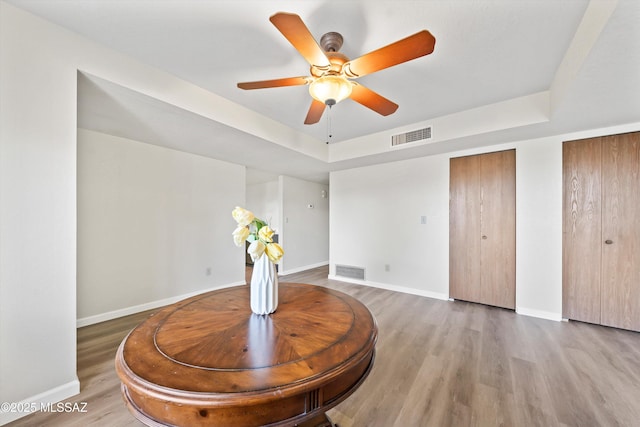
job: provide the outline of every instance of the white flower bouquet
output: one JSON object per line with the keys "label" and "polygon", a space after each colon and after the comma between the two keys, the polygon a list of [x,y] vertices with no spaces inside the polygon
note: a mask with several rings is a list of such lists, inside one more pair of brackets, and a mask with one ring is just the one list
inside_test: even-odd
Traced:
{"label": "white flower bouquet", "polygon": [[265,252],[270,261],[277,263],[282,257],[284,253],[283,248],[277,243],[273,241],[274,231],[270,228],[266,222],[256,217],[252,212],[240,207],[236,207],[232,212],[232,217],[237,221],[237,227],[233,232],[234,243],[239,247],[246,241],[250,242],[247,252],[255,263]]}

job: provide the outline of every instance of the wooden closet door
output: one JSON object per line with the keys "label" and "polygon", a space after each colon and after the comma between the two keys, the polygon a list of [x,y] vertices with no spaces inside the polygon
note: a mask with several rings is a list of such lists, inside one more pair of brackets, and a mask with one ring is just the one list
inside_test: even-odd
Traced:
{"label": "wooden closet door", "polygon": [[480,302],[486,304],[512,309],[515,309],[515,153],[515,149],[487,154],[480,156],[481,166],[481,243],[480,258],[481,290]]}
{"label": "wooden closet door", "polygon": [[602,178],[603,182],[602,265],[602,324],[604,325],[640,331],[640,133],[630,133],[603,138]]}
{"label": "wooden closet door", "polygon": [[449,243],[450,255],[449,259],[450,275],[450,297],[456,299],[479,302],[481,297],[480,290],[480,238],[481,234],[480,217],[481,206],[480,201],[480,160],[478,156],[470,156],[450,159],[450,206]]}
{"label": "wooden closet door", "polygon": [[601,137],[591,139],[567,142],[563,143],[563,184],[564,188],[563,201],[563,317],[593,323],[601,323],[601,258],[602,246],[601,177]]}
{"label": "wooden closet door", "polygon": [[450,297],[457,299],[513,309],[515,305],[515,150],[450,159]]}

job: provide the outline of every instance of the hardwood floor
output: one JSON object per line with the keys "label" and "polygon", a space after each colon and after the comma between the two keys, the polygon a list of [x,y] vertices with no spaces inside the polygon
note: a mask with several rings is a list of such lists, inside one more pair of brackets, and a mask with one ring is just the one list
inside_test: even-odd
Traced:
{"label": "hardwood floor", "polygon": [[[328,280],[325,267],[283,277],[279,280],[323,285],[353,295],[368,306],[378,320],[379,336],[375,365],[368,379],[355,393],[328,413],[340,427],[481,426],[638,426],[640,418],[640,333],[575,322],[555,322],[518,315],[510,311],[471,303],[443,301]],[[119,382],[114,370],[114,358],[117,347],[129,330],[148,316],[148,312],[78,329],[78,371],[82,392],[67,402],[87,402],[87,413],[37,413],[14,422],[9,426],[142,426],[126,409],[120,395]]]}

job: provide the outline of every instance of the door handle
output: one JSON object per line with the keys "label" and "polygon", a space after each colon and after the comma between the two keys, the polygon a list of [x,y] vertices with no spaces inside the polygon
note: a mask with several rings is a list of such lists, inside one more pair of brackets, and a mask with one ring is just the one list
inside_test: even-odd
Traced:
{"label": "door handle", "polygon": [[482,239],[485,240],[487,239],[487,236],[486,235],[482,235]]}
{"label": "door handle", "polygon": [[605,244],[609,245],[614,243],[613,242],[613,241],[609,239],[607,239],[606,241],[605,239]]}

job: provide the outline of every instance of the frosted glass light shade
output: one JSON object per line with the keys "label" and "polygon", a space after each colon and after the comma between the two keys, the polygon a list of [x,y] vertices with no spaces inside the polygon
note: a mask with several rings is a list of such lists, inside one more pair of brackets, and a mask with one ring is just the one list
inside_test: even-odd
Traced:
{"label": "frosted glass light shade", "polygon": [[316,79],[309,85],[309,94],[315,99],[327,105],[333,105],[350,96],[352,89],[352,83],[348,81],[345,77],[337,75],[327,75]]}

